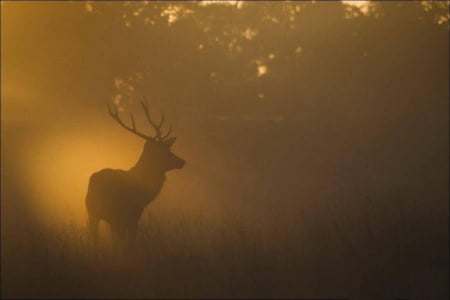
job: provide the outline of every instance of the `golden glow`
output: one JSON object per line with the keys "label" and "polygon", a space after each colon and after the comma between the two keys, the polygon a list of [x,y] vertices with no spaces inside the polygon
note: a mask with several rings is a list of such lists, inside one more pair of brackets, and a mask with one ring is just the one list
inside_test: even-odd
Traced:
{"label": "golden glow", "polygon": [[184,17],[188,15],[193,14],[193,10],[185,8],[184,6],[180,5],[169,5],[168,7],[163,10],[160,14],[162,17],[166,17],[167,18],[167,22],[169,26],[171,25],[177,21],[182,17]]}
{"label": "golden glow", "polygon": [[370,1],[366,0],[361,1],[343,0],[342,3],[348,6],[357,8],[363,15],[368,15],[370,11],[371,5],[372,4]]}
{"label": "golden glow", "polygon": [[342,3],[347,5],[354,6],[360,8],[367,7],[370,3],[370,1],[366,0],[359,1],[347,0],[343,0]]}
{"label": "golden glow", "polygon": [[117,106],[119,111],[122,112],[126,110],[133,102],[133,98],[134,99],[139,96],[136,90],[135,85],[140,83],[143,79],[143,74],[140,72],[138,72],[129,76],[128,76],[127,80],[117,77],[114,78],[114,86],[115,90],[112,99],[113,104]]}
{"label": "golden glow", "polygon": [[100,130],[95,134],[87,129],[68,131],[61,133],[50,134],[43,138],[37,138],[34,142],[35,149],[39,149],[38,153],[31,151],[25,153],[25,158],[28,162],[27,178],[29,186],[33,188],[33,198],[35,210],[39,216],[58,222],[73,221],[68,219],[72,217],[76,220],[85,220],[84,198],[86,194],[89,177],[93,173],[107,167],[128,169],[134,163],[140,153],[141,144],[139,140],[124,146],[124,139],[115,138],[111,133],[116,132],[112,126],[106,135]]}
{"label": "golden glow", "polygon": [[[447,19],[437,2],[407,3],[364,1],[323,2],[299,1],[205,1],[199,2],[143,1],[2,1],[1,63],[2,215],[2,273],[9,298],[32,296],[41,297],[104,297],[169,298],[199,295],[272,295],[318,295],[320,283],[333,283],[321,291],[325,294],[355,292],[354,299],[369,291],[378,292],[384,283],[397,296],[409,297],[408,280],[427,263],[420,256],[446,262],[447,189],[448,173],[448,114],[448,33],[444,25]],[[128,170],[140,157],[145,141],[125,129],[108,116],[107,104],[116,106],[124,123],[145,134],[155,134],[139,102],[146,95],[151,118],[158,124],[164,111],[163,133],[172,125],[173,153],[186,161],[184,168],[167,172],[161,192],[143,211],[132,265],[124,258],[122,267],[116,268],[87,240],[85,199],[91,174],[106,168]],[[397,264],[398,256],[411,245],[419,249]],[[41,238],[40,227],[58,230],[50,239]],[[364,257],[377,251],[385,252],[368,265]],[[133,187],[133,176],[117,182],[117,186]],[[144,191],[136,189],[124,197],[144,196]],[[104,185],[105,195],[120,190]],[[326,245],[334,245],[337,255],[330,255]],[[381,282],[382,270],[394,275]],[[339,272],[323,274],[323,266]],[[296,279],[306,274],[314,276],[305,281]],[[432,223],[421,222],[432,214]],[[148,186],[154,186],[150,174]]]}
{"label": "golden glow", "polygon": [[93,6],[91,2],[92,1],[87,1],[85,5],[85,7],[86,11],[90,13],[93,12]]}
{"label": "golden glow", "polygon": [[230,6],[234,6],[239,9],[244,5],[244,1],[230,0],[204,0],[199,2],[199,6],[219,5]]}
{"label": "golden glow", "polygon": [[265,65],[259,65],[257,68],[257,76],[260,77],[261,77],[267,74],[268,70],[268,67]]}
{"label": "golden glow", "polygon": [[441,13],[434,15],[434,19],[437,24],[442,25],[448,22],[450,18],[450,14],[449,9],[450,1],[420,1],[420,3],[423,8],[426,12],[430,13],[435,9],[441,10]]}
{"label": "golden glow", "polygon": [[242,34],[247,40],[251,40],[256,36],[258,32],[255,30],[251,28],[247,27],[243,34]]}

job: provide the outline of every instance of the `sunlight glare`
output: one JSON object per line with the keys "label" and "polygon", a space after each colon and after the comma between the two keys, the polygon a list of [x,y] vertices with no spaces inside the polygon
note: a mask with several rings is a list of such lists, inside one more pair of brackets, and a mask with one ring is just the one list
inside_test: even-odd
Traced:
{"label": "sunlight glare", "polygon": [[85,8],[88,13],[91,13],[93,10],[93,6],[91,2],[92,1],[87,1],[85,5]]}
{"label": "sunlight glare", "polygon": [[267,75],[268,69],[266,65],[259,65],[257,68],[257,76],[260,77],[264,76],[266,73]]}
{"label": "sunlight glare", "polygon": [[244,31],[242,35],[248,40],[252,40],[257,34],[257,31],[248,27],[247,27],[245,31]]}
{"label": "sunlight glare", "polygon": [[362,14],[367,15],[369,12],[370,6],[371,4],[369,0],[356,1],[348,0],[343,0],[342,2],[343,4],[348,6],[352,6],[358,9]]}
{"label": "sunlight glare", "polygon": [[234,6],[239,9],[241,9],[244,3],[243,2],[245,1],[229,0],[203,0],[199,2],[199,6],[205,7],[211,5],[219,5],[230,6]]}
{"label": "sunlight glare", "polygon": [[90,175],[94,172],[106,167],[127,168],[133,164],[140,150],[140,144],[133,143],[124,147],[123,140],[113,139],[108,136],[89,135],[86,130],[79,129],[70,132],[71,139],[67,139],[67,131],[56,135],[49,135],[45,138],[37,140],[36,144],[43,154],[36,160],[36,153],[32,151],[25,154],[29,163],[28,176],[29,184],[33,189],[35,210],[46,219],[61,222],[67,221],[67,210],[72,212],[76,222],[82,224],[85,217],[84,199]]}

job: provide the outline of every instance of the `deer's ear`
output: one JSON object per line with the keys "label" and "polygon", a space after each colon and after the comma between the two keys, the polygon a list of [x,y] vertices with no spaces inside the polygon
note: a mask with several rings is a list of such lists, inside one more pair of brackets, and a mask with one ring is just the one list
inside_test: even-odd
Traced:
{"label": "deer's ear", "polygon": [[171,147],[174,143],[176,139],[176,137],[172,137],[164,141],[164,144],[168,146],[169,147]]}

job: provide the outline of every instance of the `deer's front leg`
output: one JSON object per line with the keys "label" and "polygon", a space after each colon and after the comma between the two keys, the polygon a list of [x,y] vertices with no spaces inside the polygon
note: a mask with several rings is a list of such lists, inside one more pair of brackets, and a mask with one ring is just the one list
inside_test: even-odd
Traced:
{"label": "deer's front leg", "polygon": [[96,217],[92,215],[89,215],[88,224],[88,236],[89,240],[95,248],[96,245],[97,247],[98,236],[98,232],[99,218]]}

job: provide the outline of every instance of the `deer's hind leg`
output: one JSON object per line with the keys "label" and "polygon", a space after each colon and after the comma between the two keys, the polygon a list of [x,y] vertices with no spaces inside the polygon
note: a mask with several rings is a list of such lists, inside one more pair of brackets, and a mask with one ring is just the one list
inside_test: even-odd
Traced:
{"label": "deer's hind leg", "polygon": [[137,233],[138,227],[138,223],[137,221],[133,221],[128,224],[128,228],[127,245],[130,250],[135,248],[136,244]]}
{"label": "deer's hind leg", "polygon": [[127,235],[127,231],[126,227],[121,224],[111,224],[110,222],[110,226],[112,235],[113,247],[117,250],[122,251],[124,248],[126,243]]}

